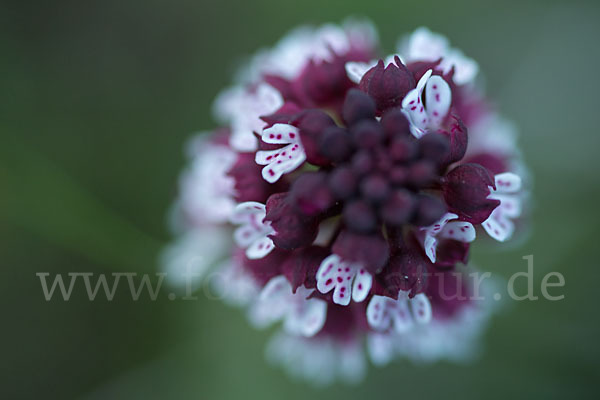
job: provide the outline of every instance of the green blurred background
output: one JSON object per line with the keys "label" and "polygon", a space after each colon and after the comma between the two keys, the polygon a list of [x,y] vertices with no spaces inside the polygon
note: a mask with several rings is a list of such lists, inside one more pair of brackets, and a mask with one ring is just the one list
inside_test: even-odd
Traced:
{"label": "green blurred background", "polygon": [[[219,399],[382,398],[596,398],[600,373],[597,242],[600,138],[598,128],[600,8],[597,2],[517,1],[386,2],[343,0],[286,2],[269,0],[251,1],[63,0],[0,2],[0,289],[2,294],[0,398],[90,399],[193,398]],[[443,33],[481,65],[488,92],[504,114],[520,126],[522,150],[535,178],[532,232],[525,241],[501,253],[477,244],[472,259],[481,267],[503,277],[525,269],[524,255],[534,254],[536,294],[544,273],[558,271],[565,275],[564,301],[515,302],[494,319],[486,336],[486,350],[480,361],[467,365],[439,364],[424,367],[403,360],[383,369],[370,368],[366,381],[355,387],[336,386],[320,391],[293,381],[264,362],[263,349],[270,333],[252,330],[239,312],[216,301],[168,301],[164,291],[158,301],[132,301],[126,290],[118,290],[114,301],[89,301],[80,285],[70,301],[44,300],[36,272],[156,272],[158,252],[170,240],[165,214],[175,195],[178,175],[184,164],[183,142],[195,131],[213,127],[210,104],[219,90],[230,83],[235,64],[261,46],[270,45],[296,24],[338,21],[349,15],[367,16],[377,24],[386,52],[391,52],[398,36],[423,24]]]}

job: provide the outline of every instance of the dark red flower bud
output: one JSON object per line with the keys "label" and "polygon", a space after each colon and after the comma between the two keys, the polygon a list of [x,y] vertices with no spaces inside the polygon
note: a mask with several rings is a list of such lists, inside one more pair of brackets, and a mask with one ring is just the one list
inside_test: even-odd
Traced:
{"label": "dark red flower bud", "polygon": [[448,165],[446,163],[450,154],[450,141],[445,135],[436,133],[428,133],[420,139],[418,141],[419,146],[422,157],[433,162],[437,165]]}
{"label": "dark red flower bud", "polygon": [[401,136],[410,136],[410,126],[406,117],[400,108],[393,108],[386,111],[381,118],[380,123],[383,128],[384,132],[388,137]]}
{"label": "dark red flower bud", "polygon": [[486,169],[480,165],[476,164],[464,164],[455,168],[444,177],[443,186],[444,198],[449,207],[451,212],[458,214],[462,219],[473,224],[479,224],[486,220],[494,209],[500,204],[500,200],[488,199],[490,192],[489,187],[495,187],[494,180]]}
{"label": "dark red flower bud", "polygon": [[354,125],[349,129],[355,145],[360,148],[374,148],[384,140],[384,134],[380,124],[375,121],[364,120]]}
{"label": "dark red flower bud", "polygon": [[431,262],[424,255],[422,250],[413,238],[409,238],[408,243],[401,250],[392,255],[387,265],[377,279],[381,284],[376,286],[379,295],[387,296],[396,299],[400,290],[405,291],[410,291],[410,297],[425,291],[429,272],[432,266]]}
{"label": "dark red flower bud", "polygon": [[330,250],[326,248],[317,246],[311,246],[303,249],[299,249],[293,252],[289,258],[282,264],[281,268],[282,272],[291,284],[294,294],[298,287],[303,285],[307,288],[316,288],[316,273],[322,261],[330,254]]}
{"label": "dark red flower bud", "polygon": [[307,216],[315,216],[325,211],[334,204],[334,200],[333,195],[329,187],[327,174],[324,172],[305,172],[294,182],[290,192],[290,197],[292,202],[301,213]]}
{"label": "dark red flower bud", "polygon": [[466,243],[455,240],[446,239],[438,241],[436,253],[436,266],[451,267],[455,266],[458,262],[465,264],[468,262],[470,243]]}
{"label": "dark red flower bud", "polygon": [[355,154],[352,159],[352,168],[355,173],[359,175],[363,175],[369,172],[374,168],[375,164],[372,156],[370,152],[366,150],[362,150]]}
{"label": "dark red flower bud", "polygon": [[276,192],[286,191],[288,186],[282,179],[274,184],[270,184],[263,179],[261,173],[262,166],[256,164],[254,153],[240,153],[234,165],[227,174],[234,178],[235,182],[235,199],[237,202],[256,201],[261,203],[265,202],[271,193]]}
{"label": "dark red flower bud", "polygon": [[318,220],[301,214],[290,204],[287,193],[277,193],[269,197],[266,204],[266,212],[265,221],[270,221],[275,233],[270,237],[278,248],[287,250],[291,250],[310,245],[316,237],[318,229]]}
{"label": "dark red flower bud", "polygon": [[408,169],[408,181],[414,186],[418,188],[426,186],[434,182],[437,176],[436,169],[434,162],[426,160],[420,160],[410,165]]}
{"label": "dark red flower bud", "polygon": [[376,108],[375,103],[369,95],[357,89],[350,89],[345,97],[342,114],[343,119],[347,126],[354,124],[359,121],[365,119],[374,119],[376,114]]}
{"label": "dark red flower bud", "polygon": [[467,149],[468,143],[468,138],[467,129],[460,119],[453,116],[454,120],[451,124],[450,131],[444,133],[449,140],[449,152],[441,165],[446,166],[450,165],[463,159]]}
{"label": "dark red flower bud", "polygon": [[365,177],[362,181],[360,187],[363,198],[365,198],[372,202],[377,203],[385,200],[388,195],[390,188],[387,179],[381,175],[376,174]]}
{"label": "dark red flower bud", "polygon": [[389,248],[388,244],[380,232],[366,235],[343,230],[338,237],[332,247],[333,252],[341,257],[345,261],[361,263],[370,273],[375,273],[381,269],[387,262],[389,255]]}
{"label": "dark red flower bud", "polygon": [[408,178],[408,169],[404,167],[400,166],[394,166],[389,172],[389,178],[391,183],[396,186],[401,186],[405,184],[407,182]]}
{"label": "dark red flower bud", "polygon": [[442,217],[447,210],[445,204],[439,199],[430,195],[424,194],[417,194],[417,207],[413,222],[416,226],[429,226]]}
{"label": "dark red flower bud", "polygon": [[352,231],[366,233],[374,231],[377,226],[377,217],[371,205],[363,200],[355,200],[344,205],[343,214],[344,222]]}
{"label": "dark red flower bud", "polygon": [[356,192],[357,186],[357,179],[354,172],[350,166],[342,166],[333,170],[329,176],[329,186],[332,192],[337,199],[346,199],[352,196]]}
{"label": "dark red flower bud", "polygon": [[377,65],[365,73],[360,83],[360,89],[366,93],[375,100],[378,112],[381,113],[390,108],[400,106],[402,100],[407,93],[415,87],[415,81],[413,75],[402,63],[397,56],[395,62],[385,67],[384,63],[381,59]]}
{"label": "dark red flower bud", "polygon": [[326,129],[336,125],[332,118],[325,112],[318,110],[307,110],[299,115],[293,123],[299,128],[301,140],[309,163],[316,165],[323,166],[330,164],[330,160],[320,154],[320,140]]}
{"label": "dark red flower bud", "polygon": [[416,157],[418,153],[418,146],[415,140],[409,137],[396,137],[392,139],[390,144],[389,153],[393,160],[404,163],[410,161]]}
{"label": "dark red flower bud", "polygon": [[402,189],[397,189],[390,195],[383,205],[381,212],[381,217],[386,224],[393,226],[399,226],[410,221],[413,215],[415,209],[416,201],[413,194],[411,194],[408,190]]}
{"label": "dark red flower bud", "polygon": [[334,162],[340,162],[346,160],[351,154],[353,149],[352,146],[352,139],[349,133],[345,129],[335,126],[333,126],[326,129],[320,139],[320,154]]}

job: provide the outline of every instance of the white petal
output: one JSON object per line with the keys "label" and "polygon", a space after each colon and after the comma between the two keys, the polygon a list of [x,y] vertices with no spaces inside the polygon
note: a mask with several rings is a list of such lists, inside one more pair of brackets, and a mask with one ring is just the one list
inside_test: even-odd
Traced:
{"label": "white petal", "polygon": [[521,178],[517,175],[513,173],[508,172],[495,175],[495,182],[496,188],[495,193],[514,193],[520,190],[522,183]]}
{"label": "white petal", "polygon": [[326,258],[322,261],[316,275],[317,283],[317,289],[322,293],[328,293],[334,286],[333,278],[335,269],[337,269],[341,261],[339,256],[332,254]]}
{"label": "white petal", "polygon": [[373,64],[362,62],[347,62],[345,65],[346,72],[349,79],[353,82],[358,84],[361,80],[365,73],[377,64]]}
{"label": "white petal", "polygon": [[388,298],[383,296],[374,295],[371,299],[367,307],[366,315],[368,323],[373,329],[381,331],[386,330],[390,326],[391,320],[390,316],[387,310],[387,306]]}
{"label": "white petal", "polygon": [[264,204],[257,202],[250,201],[248,202],[244,202],[237,205],[234,210],[231,217],[231,223],[238,224],[252,221],[257,217],[262,223],[262,220],[266,214],[266,208]]}
{"label": "white petal", "polygon": [[262,176],[267,182],[272,183],[276,182],[282,175],[296,170],[306,159],[306,155],[300,143],[294,143],[283,148],[278,152],[270,154],[266,154],[266,152],[258,152],[256,156],[257,163],[261,164],[258,161],[264,162],[269,156],[274,157],[275,153],[277,156],[269,164],[262,169]]}
{"label": "white petal", "polygon": [[432,314],[431,304],[429,300],[425,294],[420,293],[410,300],[411,307],[413,312],[413,316],[416,322],[423,324],[430,322]]}
{"label": "white petal", "polygon": [[440,231],[439,237],[456,240],[466,243],[469,243],[475,240],[476,236],[476,231],[472,224],[468,222],[458,221],[453,221],[446,224],[441,232]]}
{"label": "white petal", "polygon": [[367,338],[367,349],[372,362],[377,366],[382,366],[387,364],[394,358],[394,346],[393,339],[390,334],[370,333]]}
{"label": "white petal", "polygon": [[507,218],[503,217],[500,210],[499,211],[497,207],[492,213],[488,219],[482,223],[484,228],[489,235],[496,240],[503,242],[510,238],[514,231],[514,223]]}
{"label": "white petal", "polygon": [[352,291],[352,299],[356,302],[361,302],[365,300],[370,291],[372,284],[372,275],[362,268],[358,268],[354,281]]}
{"label": "white petal", "polygon": [[325,301],[318,299],[303,299],[304,305],[301,313],[295,316],[298,329],[297,333],[307,337],[313,336],[321,330],[326,320],[327,304]]}
{"label": "white petal", "polygon": [[262,133],[262,139],[265,143],[274,144],[280,144],[299,143],[300,141],[298,128],[288,124],[276,123],[272,127],[265,129]]}
{"label": "white petal", "polygon": [[521,215],[522,209],[522,199],[518,195],[510,194],[492,194],[487,198],[500,200],[500,204],[497,208],[501,211],[502,215],[509,218],[517,218]]}
{"label": "white petal", "polygon": [[398,300],[393,303],[393,307],[390,307],[389,311],[393,321],[393,326],[394,330],[398,333],[404,333],[410,330],[414,325],[414,321],[409,309],[408,300],[400,295],[399,296]]}
{"label": "white petal", "polygon": [[266,284],[261,292],[259,297],[260,301],[280,301],[284,298],[292,294],[292,288],[289,282],[285,276],[280,275],[273,278]]}
{"label": "white petal", "polygon": [[246,256],[250,259],[259,259],[264,257],[272,251],[275,247],[273,241],[269,238],[265,236],[260,238],[252,243],[246,250]]}
{"label": "white petal", "polygon": [[435,236],[431,235],[426,235],[423,242],[423,246],[426,254],[433,264],[434,263],[436,262],[437,252],[437,247],[438,241]]}
{"label": "white petal", "polygon": [[452,97],[450,86],[448,84],[443,78],[437,75],[433,75],[428,81],[426,87],[426,111],[429,118],[429,123],[430,127],[437,129],[447,115],[451,105]]}
{"label": "white petal", "polygon": [[411,127],[411,132],[418,138],[422,136],[426,131],[428,125],[429,119],[422,101],[422,93],[425,86],[433,71],[430,69],[423,75],[417,84],[417,87],[409,92],[404,98],[402,102],[402,109],[410,123]]}

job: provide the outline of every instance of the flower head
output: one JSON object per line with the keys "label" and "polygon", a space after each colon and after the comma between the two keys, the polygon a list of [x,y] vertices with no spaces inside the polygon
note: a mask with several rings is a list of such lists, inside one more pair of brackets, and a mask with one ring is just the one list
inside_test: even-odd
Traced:
{"label": "flower head", "polygon": [[252,60],[239,85],[223,93],[216,102],[216,113],[227,126],[218,143],[204,141],[194,160],[201,172],[196,180],[184,179],[181,197],[185,212],[193,216],[193,229],[214,229],[215,224],[235,226],[230,261],[218,282],[220,292],[247,308],[250,320],[259,328],[282,320],[283,329],[268,349],[271,360],[287,366],[292,373],[323,384],[337,378],[357,380],[365,371],[360,341],[366,337],[371,360],[381,365],[398,356],[422,359],[457,358],[469,352],[489,312],[485,306],[462,296],[447,298],[448,285],[456,287],[449,292],[472,293],[472,287],[453,275],[463,276],[460,265],[468,262],[469,248],[481,229],[498,241],[507,241],[515,229],[514,220],[520,218],[522,181],[512,167],[519,155],[513,143],[489,122],[499,120],[474,86],[477,64],[449,45],[446,39],[421,27],[404,41],[399,52],[382,59],[375,59],[375,36],[370,25],[353,22],[340,27],[304,28],[293,32],[271,50],[264,50]]}

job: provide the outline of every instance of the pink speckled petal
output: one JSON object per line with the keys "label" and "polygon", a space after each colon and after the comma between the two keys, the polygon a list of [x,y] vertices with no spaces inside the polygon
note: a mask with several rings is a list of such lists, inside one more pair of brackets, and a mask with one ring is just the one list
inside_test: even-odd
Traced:
{"label": "pink speckled petal", "polygon": [[446,224],[442,231],[440,232],[439,237],[456,240],[462,242],[469,243],[475,240],[476,236],[476,231],[472,224],[468,222],[458,221],[453,221]]}
{"label": "pink speckled petal", "polygon": [[262,135],[262,141],[266,143],[273,144],[281,144],[298,143],[300,142],[299,133],[298,129],[291,125],[278,123],[267,129],[263,130]]}
{"label": "pink speckled petal", "polygon": [[429,127],[435,129],[439,127],[447,115],[451,105],[452,97],[450,86],[448,84],[442,77],[435,75],[430,78],[427,82],[426,89],[426,111],[429,118]]}
{"label": "pink speckled petal", "polygon": [[413,313],[414,320],[418,323],[422,324],[426,324],[431,320],[432,314],[431,304],[429,300],[425,294],[421,293],[415,296],[410,302]]}
{"label": "pink speckled petal", "polygon": [[365,300],[371,288],[372,284],[372,275],[362,268],[358,268],[356,274],[353,285],[352,292],[352,299],[356,302],[361,302]]}
{"label": "pink speckled petal", "polygon": [[366,312],[367,320],[370,326],[374,329],[380,331],[384,331],[389,327],[391,323],[391,319],[389,313],[387,309],[388,300],[392,300],[386,297],[382,296],[374,295],[370,301]]}

